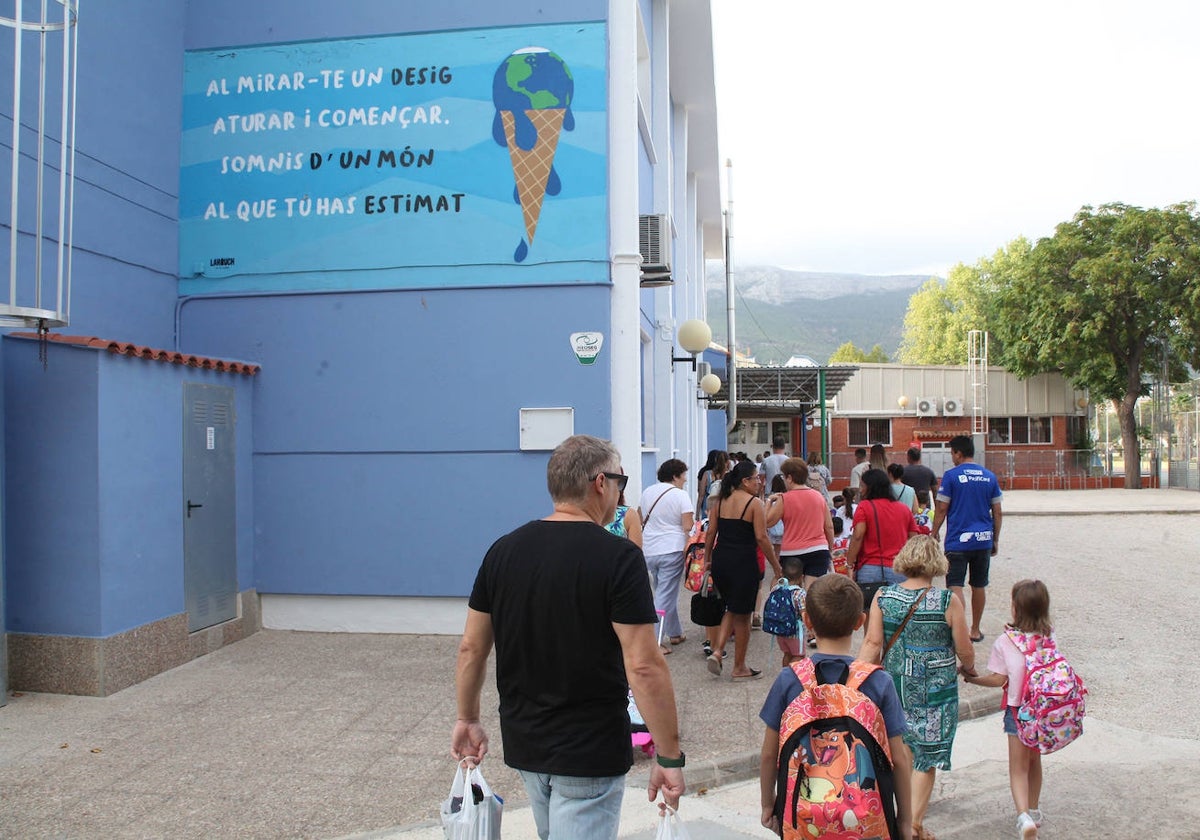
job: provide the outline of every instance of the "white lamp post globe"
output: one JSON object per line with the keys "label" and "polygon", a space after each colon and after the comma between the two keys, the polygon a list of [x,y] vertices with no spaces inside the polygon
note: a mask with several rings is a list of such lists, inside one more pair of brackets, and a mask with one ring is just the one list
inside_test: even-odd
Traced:
{"label": "white lamp post globe", "polygon": [[707,395],[712,396],[716,394],[720,389],[722,384],[720,378],[716,374],[710,373],[702,377],[699,382],[700,389]]}
{"label": "white lamp post globe", "polygon": [[901,395],[897,401],[898,405],[901,409],[905,409],[909,403],[908,397]]}
{"label": "white lamp post globe", "polygon": [[681,324],[677,332],[678,342],[685,351],[694,355],[702,352],[708,348],[712,338],[711,328],[703,321],[696,319],[692,319]]}

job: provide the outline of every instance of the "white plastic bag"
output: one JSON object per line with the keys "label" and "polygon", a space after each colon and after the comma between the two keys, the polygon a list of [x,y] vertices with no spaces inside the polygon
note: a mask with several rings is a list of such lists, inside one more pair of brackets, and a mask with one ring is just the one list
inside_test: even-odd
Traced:
{"label": "white plastic bag", "polygon": [[449,796],[441,804],[441,819],[446,840],[500,840],[503,800],[493,792],[477,766],[469,766],[463,761],[456,771]]}
{"label": "white plastic bag", "polygon": [[682,821],[678,816],[677,811],[665,805],[665,810],[661,814],[656,836],[656,840],[690,840],[690,836]]}

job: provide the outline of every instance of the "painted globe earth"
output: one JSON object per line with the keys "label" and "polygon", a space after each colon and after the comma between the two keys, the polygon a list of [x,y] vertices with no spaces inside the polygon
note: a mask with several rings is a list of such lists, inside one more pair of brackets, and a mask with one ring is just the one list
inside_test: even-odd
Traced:
{"label": "painted globe earth", "polygon": [[493,101],[497,110],[518,112],[559,108],[566,109],[570,107],[573,98],[574,82],[570,71],[563,59],[553,52],[538,48],[528,48],[518,51],[507,57],[497,69],[493,82]]}

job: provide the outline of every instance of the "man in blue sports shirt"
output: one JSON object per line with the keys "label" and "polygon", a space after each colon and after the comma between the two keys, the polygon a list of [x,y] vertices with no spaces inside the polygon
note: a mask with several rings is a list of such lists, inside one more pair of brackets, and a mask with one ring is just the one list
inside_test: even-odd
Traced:
{"label": "man in blue sports shirt", "polygon": [[949,562],[947,585],[965,605],[963,587],[969,570],[969,584],[971,588],[971,640],[978,643],[984,639],[980,624],[985,605],[991,557],[997,553],[1002,519],[1001,503],[1002,495],[996,475],[973,461],[974,445],[970,437],[960,434],[949,441],[954,467],[944,473],[937,493],[932,532],[935,537],[939,536],[942,523],[946,523],[945,553]]}

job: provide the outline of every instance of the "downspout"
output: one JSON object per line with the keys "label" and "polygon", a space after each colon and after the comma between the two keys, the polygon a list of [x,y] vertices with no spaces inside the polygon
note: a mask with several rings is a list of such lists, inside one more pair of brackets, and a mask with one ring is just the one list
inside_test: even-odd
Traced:
{"label": "downspout", "polygon": [[821,425],[820,444],[821,464],[829,465],[829,447],[828,420],[826,400],[826,372],[823,366],[818,371],[818,397],[820,401],[820,417]]}
{"label": "downspout", "polygon": [[735,351],[735,322],[734,283],[732,269],[732,246],[733,240],[732,223],[733,211],[732,162],[728,158],[726,162],[727,180],[727,209],[725,213],[725,264],[726,286],[727,336],[728,351],[727,374],[728,385],[727,434],[732,433],[737,422],[737,385]]}
{"label": "downspout", "polygon": [[633,0],[608,0],[609,65],[608,110],[609,151],[608,172],[610,261],[611,265],[610,334],[611,362],[610,366],[611,438],[620,453],[634,497],[641,491],[642,438],[640,400],[644,389],[640,361],[640,271],[641,259],[638,226],[638,144],[639,132],[637,114],[637,8]]}

